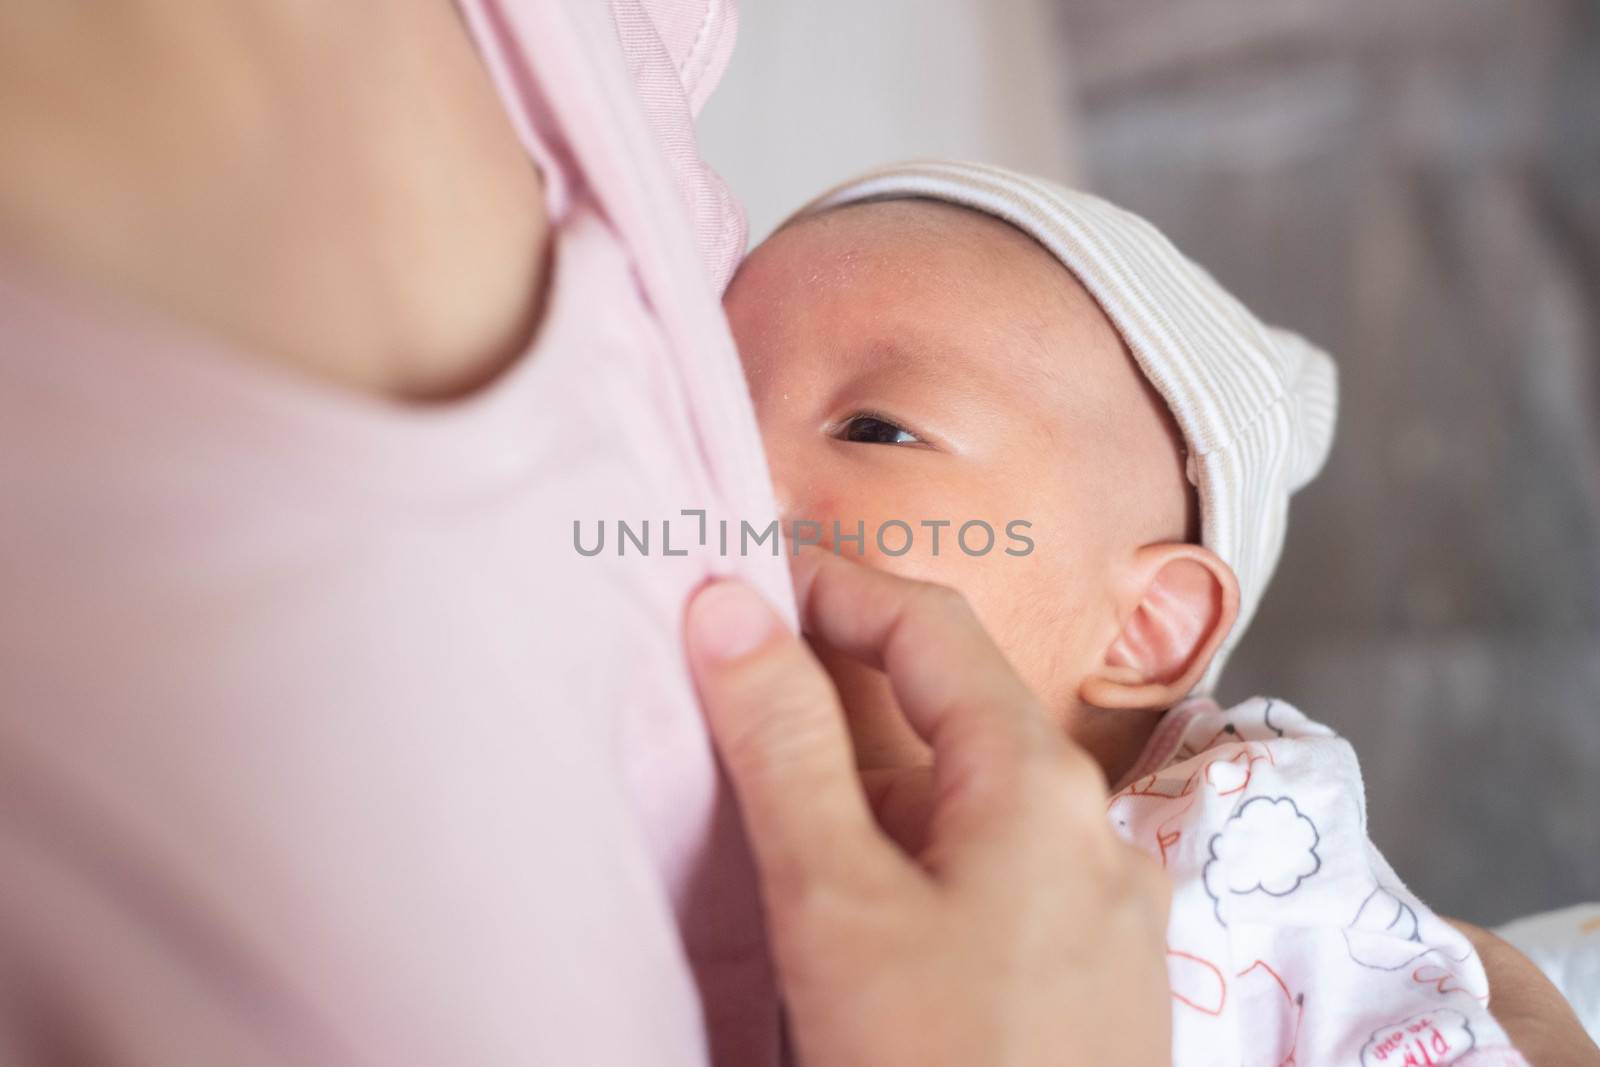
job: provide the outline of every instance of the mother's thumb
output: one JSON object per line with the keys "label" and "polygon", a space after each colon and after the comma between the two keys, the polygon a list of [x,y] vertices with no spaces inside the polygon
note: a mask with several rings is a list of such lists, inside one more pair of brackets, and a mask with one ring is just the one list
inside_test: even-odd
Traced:
{"label": "mother's thumb", "polygon": [[888,847],[878,837],[855,773],[849,736],[832,683],[800,638],[785,627],[776,612],[751,587],[735,581],[716,581],[701,590],[690,602],[685,626],[689,658],[711,733],[739,800],[756,859],[770,894],[781,894],[810,880],[841,875],[867,858],[862,854]]}

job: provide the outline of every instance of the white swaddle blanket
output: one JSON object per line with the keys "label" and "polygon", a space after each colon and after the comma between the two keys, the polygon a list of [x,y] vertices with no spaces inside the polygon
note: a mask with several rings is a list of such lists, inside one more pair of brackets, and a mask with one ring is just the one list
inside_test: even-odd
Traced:
{"label": "white swaddle blanket", "polygon": [[1489,1012],[1487,980],[1470,942],[1411,895],[1368,838],[1363,782],[1350,744],[1282,702],[1258,697],[1226,710],[1200,697],[1169,711],[1138,764],[1112,798],[1108,813],[1122,836],[1160,859],[1175,883],[1168,942],[1173,1008],[1175,1067],[1214,1065],[1441,1067],[1445,1064],[1526,1064]]}

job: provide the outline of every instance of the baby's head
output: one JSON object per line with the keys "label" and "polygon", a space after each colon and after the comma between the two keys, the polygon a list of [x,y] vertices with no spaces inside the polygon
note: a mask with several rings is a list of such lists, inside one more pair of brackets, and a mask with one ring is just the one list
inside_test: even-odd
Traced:
{"label": "baby's head", "polygon": [[[1209,688],[1235,625],[1253,606],[1260,589],[1242,589],[1236,569],[1264,584],[1260,555],[1242,555],[1207,532],[1206,484],[1188,450],[1227,447],[1157,387],[1166,371],[1144,366],[1134,353],[1162,342],[1131,336],[1091,272],[1042,243],[1025,212],[1006,222],[979,197],[1003,172],[946,165],[890,171],[832,193],[770,237],[745,262],[724,300],[747,373],[784,519],[819,523],[821,540],[848,554],[878,566],[960,588],[1007,655],[1065,728],[1116,777],[1131,763],[1160,713],[1193,691]],[[846,701],[864,768],[922,760],[924,749],[899,719],[883,677],[819,649]],[[1038,182],[1025,188],[1090,212],[1116,209]],[[1112,229],[1075,235],[1085,248],[1107,250],[1120,235]],[[1135,311],[1170,333],[1173,309],[1154,303]],[[1164,255],[1130,246],[1105,258]]]}

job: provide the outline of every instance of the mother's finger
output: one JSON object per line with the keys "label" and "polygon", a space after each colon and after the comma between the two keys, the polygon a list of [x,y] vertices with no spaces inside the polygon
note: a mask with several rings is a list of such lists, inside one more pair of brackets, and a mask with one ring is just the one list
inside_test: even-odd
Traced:
{"label": "mother's finger", "polygon": [[1065,802],[1076,794],[1087,811],[1104,803],[1105,782],[1095,763],[1050,726],[1040,706],[960,595],[944,587],[900,577],[851,562],[821,549],[796,556],[792,566],[802,626],[814,638],[837,651],[887,671],[897,702],[913,729],[934,748],[935,836],[943,823],[1012,818],[1019,804],[1029,803],[1020,793],[1043,776]]}
{"label": "mother's finger", "polygon": [[877,829],[856,775],[850,740],[833,685],[802,640],[786,628],[775,611],[750,587],[735,581],[717,581],[700,590],[690,603],[685,626],[689,657],[709,726],[740,803],[748,835],[772,905],[782,909],[785,897],[820,881],[839,881],[882,876],[905,862]]}
{"label": "mother's finger", "polygon": [[915,766],[864,770],[860,772],[865,795],[878,824],[889,837],[909,855],[918,857],[927,846],[928,824],[933,808],[933,767]]}

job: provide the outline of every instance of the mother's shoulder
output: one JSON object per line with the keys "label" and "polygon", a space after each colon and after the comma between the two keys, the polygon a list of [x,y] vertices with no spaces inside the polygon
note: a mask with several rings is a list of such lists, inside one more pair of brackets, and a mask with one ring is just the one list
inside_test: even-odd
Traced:
{"label": "mother's shoulder", "polygon": [[376,20],[367,5],[287,5],[271,0],[215,5],[60,4],[55,0],[16,0],[0,14],[0,252],[147,305],[157,312],[224,338],[230,347],[340,386],[412,401],[469,392],[521,351],[537,320],[550,237],[542,186],[451,3],[396,4]]}

